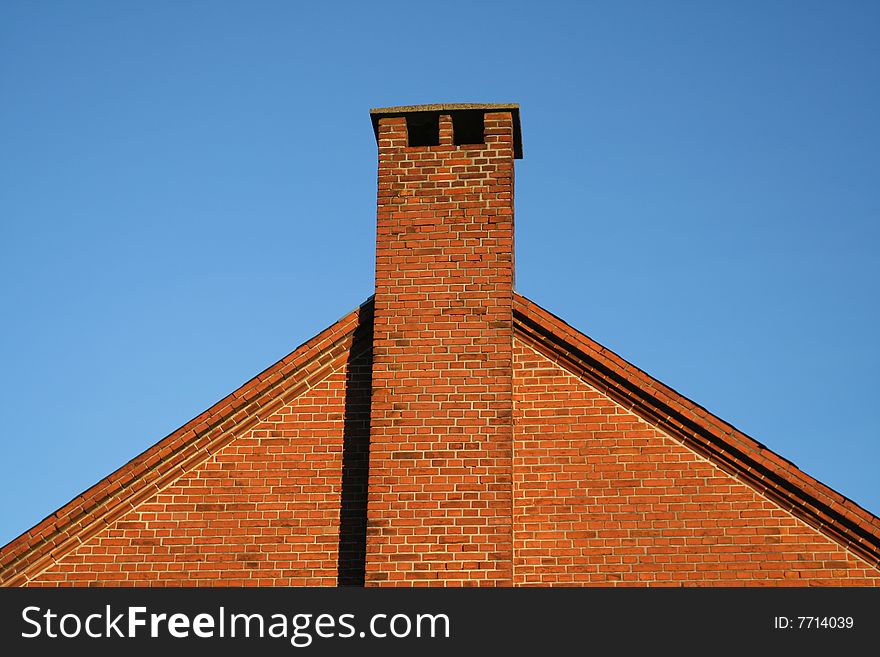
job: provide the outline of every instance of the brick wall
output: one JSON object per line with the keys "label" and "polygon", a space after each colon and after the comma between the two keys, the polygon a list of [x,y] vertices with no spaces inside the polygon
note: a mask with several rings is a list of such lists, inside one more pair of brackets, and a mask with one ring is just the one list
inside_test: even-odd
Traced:
{"label": "brick wall", "polygon": [[[363,584],[370,383],[370,309],[346,321],[361,324],[334,346],[329,338],[318,343],[316,356],[300,368],[319,373],[316,379],[282,379],[283,361],[246,386],[248,390],[275,382],[277,387],[252,413],[264,418],[241,431],[226,422],[216,428],[231,433],[195,451],[206,455],[197,465],[178,470],[167,485],[134,505],[124,503],[126,510],[97,531],[82,532],[80,545],[27,575],[30,581],[19,581],[12,572],[0,572],[11,580],[33,586],[101,585],[106,586],[189,586],[210,585],[249,586],[324,586]],[[68,532],[35,546],[38,554],[62,543]],[[172,449],[159,443],[166,460],[170,460]],[[100,511],[109,501],[90,507],[90,514]]]}
{"label": "brick wall", "polygon": [[[376,297],[0,550],[0,585],[804,585],[880,585],[880,520],[521,297],[513,293],[513,158],[520,156],[518,110],[485,107],[464,117],[451,108],[397,108],[374,115],[379,147]],[[410,143],[412,118],[436,120],[436,145]]]}
{"label": "brick wall", "polygon": [[519,340],[515,344],[515,403],[514,496],[515,584],[520,585],[870,585],[880,585],[880,572],[780,507],[622,407]]}
{"label": "brick wall", "polygon": [[485,143],[455,146],[451,116],[443,113],[439,119],[439,146],[410,147],[405,117],[391,116],[379,119],[378,219],[366,581],[375,585],[403,583],[453,585],[511,584],[512,307],[513,287],[513,119],[510,111],[485,113]]}
{"label": "brick wall", "polygon": [[[710,585],[880,585],[880,571],[660,430],[652,426],[517,338],[514,342],[513,380],[512,551],[509,574],[512,585]],[[370,326],[365,324],[347,349],[357,357],[335,361],[329,374],[170,483],[29,577],[31,586],[100,585],[314,585],[363,584],[366,552],[366,494],[370,404]],[[399,551],[419,545],[420,503],[406,516],[409,496],[405,484],[396,503],[415,529]],[[467,555],[474,545],[463,540],[448,543]],[[467,481],[456,463],[450,463],[454,482]],[[447,508],[452,519],[463,518],[453,501]],[[466,485],[462,500],[480,500]],[[462,583],[461,579],[435,577],[428,581]],[[398,584],[425,583],[416,576]]]}

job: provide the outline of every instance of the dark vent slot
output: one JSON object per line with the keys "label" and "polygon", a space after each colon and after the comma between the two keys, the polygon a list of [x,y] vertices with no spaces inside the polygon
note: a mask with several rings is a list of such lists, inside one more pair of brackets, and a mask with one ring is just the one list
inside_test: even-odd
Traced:
{"label": "dark vent slot", "polygon": [[407,129],[408,135],[408,146],[412,147],[435,146],[439,145],[439,114],[435,113],[421,113],[410,114],[406,116]]}
{"label": "dark vent slot", "polygon": [[484,113],[481,111],[463,111],[452,113],[453,132],[454,142],[455,145],[471,144],[481,144],[485,143],[484,132]]}

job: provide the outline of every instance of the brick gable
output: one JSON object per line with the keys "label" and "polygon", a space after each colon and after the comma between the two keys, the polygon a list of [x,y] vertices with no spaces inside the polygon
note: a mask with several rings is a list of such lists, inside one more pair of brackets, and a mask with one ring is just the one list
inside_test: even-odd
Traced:
{"label": "brick gable", "polygon": [[[60,585],[86,581],[118,585],[147,578],[153,583],[181,583],[179,576],[162,579],[163,574],[182,570],[171,561],[187,564],[195,557],[195,549],[171,548],[182,536],[170,530],[177,525],[191,541],[180,544],[195,546],[219,543],[223,535],[231,546],[234,542],[227,523],[252,522],[260,498],[268,504],[312,504],[312,513],[329,513],[331,496],[336,516],[340,579],[343,583],[362,582],[363,511],[365,504],[370,340],[372,325],[372,302],[367,302],[88,490],[0,550],[0,586],[20,585],[51,580]],[[306,487],[305,500],[290,494],[304,481],[278,483],[280,456],[313,462],[316,488]],[[84,572],[109,572],[106,555],[118,552],[147,565],[128,579],[112,576],[97,580]],[[220,476],[210,479],[219,487],[212,492],[198,485],[202,468],[246,472],[248,477]],[[227,554],[246,563],[247,542],[236,549],[219,548],[213,560]],[[184,480],[194,484],[172,500],[158,497]],[[89,554],[94,547],[96,559],[64,561],[74,550]],[[217,583],[239,576],[237,569],[218,575]],[[64,578],[49,574],[63,561]],[[345,512],[339,512],[339,495],[349,500]],[[310,412],[297,413],[300,397]],[[260,544],[259,532],[255,532],[249,544]],[[102,549],[92,546],[96,536],[98,544],[110,540]],[[209,581],[192,572],[191,580]],[[309,578],[326,577],[320,569]],[[257,583],[252,571],[246,583]],[[296,578],[306,578],[301,567]],[[331,495],[326,486],[336,486]],[[279,509],[264,509],[270,515]],[[109,527],[115,535],[104,535]]]}
{"label": "brick gable", "polygon": [[514,520],[515,582],[521,585],[871,585],[880,585],[880,572],[766,497],[625,408],[524,343],[517,340],[515,376]]}
{"label": "brick gable", "polygon": [[398,585],[880,585],[880,519],[513,290],[513,160],[522,156],[518,105],[435,105],[372,110],[378,149],[376,296],[1,549],[0,585]]}
{"label": "brick gable", "polygon": [[340,369],[235,439],[63,557],[35,578],[35,583],[50,585],[57,583],[148,586],[154,584],[192,586],[203,584],[280,586],[337,584],[345,384],[345,372]]}
{"label": "brick gable", "polygon": [[[719,460],[654,421],[614,390],[615,382],[598,374],[599,367],[616,367],[640,385],[629,390],[685,408],[695,405],[517,295],[513,366],[512,585],[879,585],[880,571],[871,556],[880,546],[878,518],[776,457],[795,482],[815,482],[799,488],[801,501],[782,504],[769,479],[756,487],[751,474],[729,460]],[[237,430],[225,420],[237,408],[226,399],[217,404],[228,414],[214,417],[215,430],[228,426],[186,461],[174,458],[188,452],[182,437],[213,415],[209,410],[1,550],[3,585],[176,585],[365,584],[367,481],[371,375],[372,309],[369,302],[236,392],[244,400],[267,381],[276,380],[259,406],[272,410],[259,422]],[[572,359],[589,357],[595,370],[589,378]],[[839,526],[821,510],[827,505],[850,523]],[[744,435],[739,438],[762,454],[768,450]],[[156,470],[156,454],[166,453],[166,470]],[[709,414],[703,420],[715,427],[724,423]],[[559,343],[577,351],[564,359]],[[534,335],[535,325],[546,329],[541,342]],[[527,316],[536,324],[526,329]]]}

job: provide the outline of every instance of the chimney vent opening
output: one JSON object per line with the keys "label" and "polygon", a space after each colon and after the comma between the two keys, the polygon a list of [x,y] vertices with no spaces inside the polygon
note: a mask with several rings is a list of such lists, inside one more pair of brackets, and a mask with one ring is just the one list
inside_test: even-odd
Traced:
{"label": "chimney vent opening", "polygon": [[421,112],[406,115],[406,119],[408,139],[408,147],[415,147],[436,146],[440,144],[439,133],[439,113],[429,112]]}
{"label": "chimney vent opening", "polygon": [[474,144],[485,144],[484,129],[484,111],[458,111],[451,114],[453,126],[453,137],[455,145]]}

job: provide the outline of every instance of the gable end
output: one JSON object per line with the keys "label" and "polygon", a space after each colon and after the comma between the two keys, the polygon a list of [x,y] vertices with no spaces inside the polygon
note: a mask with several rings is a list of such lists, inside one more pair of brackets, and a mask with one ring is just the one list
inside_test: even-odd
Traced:
{"label": "gable end", "polygon": [[597,343],[521,295],[516,295],[514,302],[514,323],[517,336],[548,358],[604,393],[620,405],[665,431],[736,478],[746,483],[798,518],[859,556],[875,568],[880,566],[880,519],[842,495],[801,471],[795,465]]}
{"label": "gable end", "polygon": [[373,306],[371,297],[356,309],[218,402],[213,406],[118,469],[0,550],[0,586],[16,586],[25,584],[140,504],[210,457],[263,419],[307,392],[348,360],[356,333],[371,333]]}

